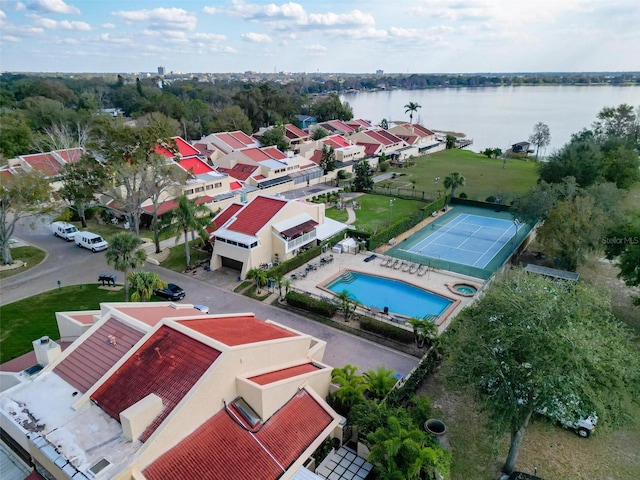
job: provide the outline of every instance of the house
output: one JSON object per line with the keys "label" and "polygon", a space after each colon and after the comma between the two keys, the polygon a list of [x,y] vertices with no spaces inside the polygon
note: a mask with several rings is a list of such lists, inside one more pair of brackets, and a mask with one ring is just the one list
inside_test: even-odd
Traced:
{"label": "house", "polygon": [[245,278],[249,270],[280,261],[286,261],[307,248],[312,247],[346,229],[348,226],[325,217],[324,204],[315,204],[300,200],[288,200],[266,195],[259,195],[245,204],[233,203],[214,217],[210,235],[214,245],[210,266],[212,270],[227,267],[238,271],[241,278]]}
{"label": "house", "polygon": [[7,164],[3,169],[4,174],[16,174],[21,172],[40,171],[44,176],[50,180],[53,191],[57,191],[62,188],[61,175],[66,165],[76,163],[84,153],[84,149],[79,147],[64,149],[41,153],[22,155],[8,160]]}
{"label": "house", "polygon": [[416,147],[419,155],[440,151],[446,148],[446,143],[439,141],[435,133],[419,124],[401,123],[389,129],[388,131],[401,139],[409,146]]}
{"label": "house", "polygon": [[227,154],[248,148],[255,148],[260,147],[259,141],[241,131],[234,131],[232,132],[225,132],[215,133],[202,137],[197,143],[210,144],[224,154]]}
{"label": "house", "polygon": [[373,128],[373,126],[371,122],[367,120],[361,119],[355,119],[353,120],[345,121],[344,123],[349,126],[353,128],[356,132],[357,131]]}
{"label": "house", "polygon": [[60,312],[56,314],[61,335],[76,338],[64,351],[46,336],[33,342],[38,366],[13,374],[11,386],[0,393],[0,424],[12,449],[31,462],[44,478],[83,480],[162,480],[171,478],[237,480],[255,478],[269,480],[294,478],[325,439],[342,436],[342,419],[325,401],[331,379],[331,368],[322,362],[326,342],[248,313],[205,315],[190,305],[165,302],[144,303],[102,303],[99,310],[83,312]]}
{"label": "house", "polygon": [[309,127],[318,123],[316,118],[312,116],[306,115],[297,114],[295,117],[301,129],[306,129]]}
{"label": "house", "polygon": [[292,124],[285,124],[285,137],[288,141],[291,149],[296,155],[300,151],[299,146],[310,140],[310,136],[309,133],[304,131]]}
{"label": "house", "polygon": [[321,153],[324,145],[334,149],[337,161],[342,163],[355,162],[365,158],[365,147],[362,145],[357,145],[353,144],[340,134],[333,134],[316,141],[311,141],[306,143],[300,147],[300,155],[314,160],[317,151]]}
{"label": "house", "polygon": [[[408,146],[406,142],[397,136],[383,129],[371,129],[355,133],[348,138],[353,143],[365,146],[365,152],[367,155],[380,156],[383,152],[389,160],[400,155],[399,150]],[[377,166],[372,163],[372,166]]]}
{"label": "house", "polygon": [[357,128],[350,126],[343,122],[339,120],[328,120],[330,121],[323,122],[316,125],[309,129],[312,132],[318,128],[322,128],[332,134],[349,135],[356,132]]}
{"label": "house", "polygon": [[526,154],[531,152],[530,146],[529,142],[522,141],[514,144],[511,146],[512,153],[518,153],[522,154],[522,153]]}
{"label": "house", "polygon": [[155,148],[154,152],[168,159],[172,159],[179,161],[192,158],[198,158],[201,154],[198,150],[185,140],[177,136],[171,138],[171,144],[158,144]]}

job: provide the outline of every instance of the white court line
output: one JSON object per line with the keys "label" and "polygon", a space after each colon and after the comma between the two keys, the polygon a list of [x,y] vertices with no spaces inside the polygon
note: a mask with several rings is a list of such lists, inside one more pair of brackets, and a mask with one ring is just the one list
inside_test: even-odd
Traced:
{"label": "white court line", "polygon": [[[500,238],[493,243],[490,248],[485,251],[485,254],[480,257],[472,266],[476,267],[476,265],[486,254],[490,252],[492,248],[496,245],[505,234],[511,231],[512,225],[503,233]],[[511,234],[508,239],[500,246],[490,259],[486,262],[482,268],[486,267],[487,264],[491,262],[510,240],[515,236]],[[517,233],[517,226],[516,229],[516,235]]]}

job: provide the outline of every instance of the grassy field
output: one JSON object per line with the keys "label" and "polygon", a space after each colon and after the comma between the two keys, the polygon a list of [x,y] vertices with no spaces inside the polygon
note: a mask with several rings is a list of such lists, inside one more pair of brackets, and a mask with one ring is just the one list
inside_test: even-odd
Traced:
{"label": "grassy field", "polygon": [[[454,149],[434,153],[427,156],[415,159],[416,165],[408,168],[389,169],[397,174],[396,178],[388,181],[391,190],[400,188],[410,195],[413,190],[413,184],[410,180],[415,180],[415,192],[425,191],[425,195],[433,196],[437,191],[442,195],[445,191],[443,183],[446,176],[456,171],[461,173],[466,179],[466,185],[457,189],[456,196],[464,191],[471,200],[484,200],[489,196],[502,196],[507,202],[515,195],[526,191],[535,184],[538,178],[537,165],[534,161],[527,162],[520,160],[507,160],[505,168],[501,159],[490,159],[483,155],[465,150]],[[439,182],[433,182],[439,176]]]}
{"label": "grassy field", "polygon": [[1,272],[0,273],[0,280],[22,272],[26,269],[31,268],[43,261],[46,255],[44,251],[34,247],[28,246],[11,248],[11,254],[14,261],[20,260],[26,263],[26,267],[18,268]]}
{"label": "grassy field", "polygon": [[119,302],[124,301],[124,290],[115,291],[102,289],[96,284],[68,286],[53,290],[0,307],[0,317],[2,325],[0,336],[0,364],[32,350],[32,341],[45,335],[55,339],[60,338],[55,317],[55,311],[93,310],[98,308],[101,302],[114,301]]}

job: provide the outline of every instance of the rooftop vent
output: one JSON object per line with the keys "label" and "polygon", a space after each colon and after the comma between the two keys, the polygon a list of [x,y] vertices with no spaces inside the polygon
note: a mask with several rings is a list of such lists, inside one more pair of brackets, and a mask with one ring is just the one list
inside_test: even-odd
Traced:
{"label": "rooftop vent", "polygon": [[89,473],[95,476],[99,473],[106,468],[111,465],[111,461],[110,463],[106,458],[103,458],[97,462],[92,466],[88,469]]}
{"label": "rooftop vent", "polygon": [[233,402],[233,404],[251,426],[254,427],[262,420],[258,415],[249,405],[242,397]]}

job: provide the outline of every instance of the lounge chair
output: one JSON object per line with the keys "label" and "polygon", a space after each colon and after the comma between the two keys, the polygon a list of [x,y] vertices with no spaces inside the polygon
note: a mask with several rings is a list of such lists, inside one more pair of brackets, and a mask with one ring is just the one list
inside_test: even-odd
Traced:
{"label": "lounge chair", "polygon": [[403,262],[402,269],[403,272],[408,272],[410,269],[411,265],[409,263]]}
{"label": "lounge chair", "polygon": [[427,271],[428,269],[429,268],[423,265],[420,265],[419,270],[418,268],[417,275],[419,276],[423,276]]}
{"label": "lounge chair", "polygon": [[379,266],[386,267],[388,263],[390,260],[391,259],[386,257],[382,259]]}
{"label": "lounge chair", "polygon": [[401,266],[403,262],[399,261],[401,260],[396,260],[393,266],[394,269],[399,269]]}
{"label": "lounge chair", "polygon": [[418,268],[418,264],[413,263],[410,268],[409,273],[411,274],[415,274],[417,272]]}
{"label": "lounge chair", "polygon": [[392,258],[390,258],[390,259],[386,266],[388,268],[392,268],[394,266],[394,262],[398,262],[400,260],[396,260]]}

